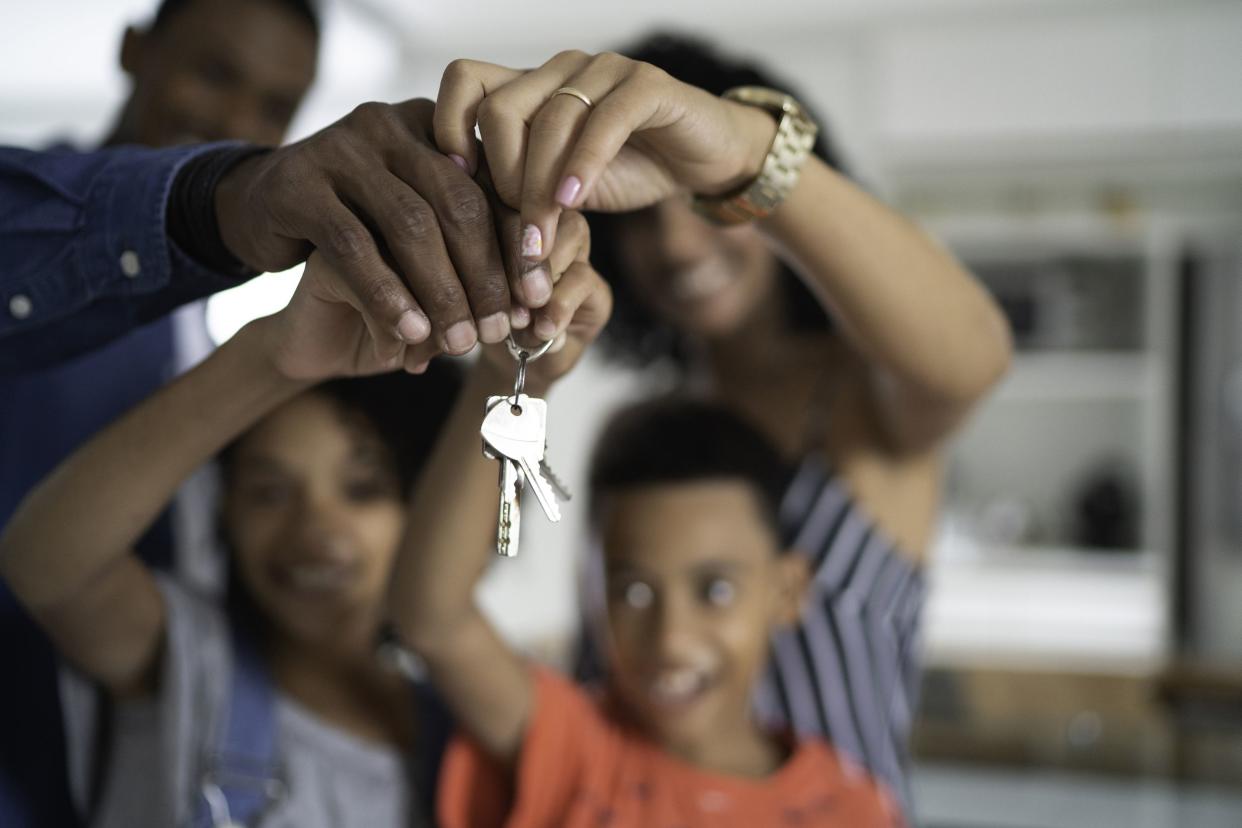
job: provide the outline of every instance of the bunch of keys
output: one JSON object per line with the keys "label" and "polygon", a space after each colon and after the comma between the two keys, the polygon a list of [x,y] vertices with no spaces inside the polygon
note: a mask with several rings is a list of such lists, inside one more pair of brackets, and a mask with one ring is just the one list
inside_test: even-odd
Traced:
{"label": "bunch of keys", "polygon": [[512,396],[493,396],[488,399],[481,429],[484,456],[499,461],[500,504],[498,518],[497,553],[512,558],[518,551],[520,528],[520,501],[523,487],[530,487],[549,521],[560,522],[559,501],[571,499],[568,490],[552,471],[546,460],[547,407],[545,400],[525,395],[524,390],[527,365],[543,356],[553,344],[550,340],[531,352],[523,348],[510,336],[507,341],[508,349],[519,364]]}

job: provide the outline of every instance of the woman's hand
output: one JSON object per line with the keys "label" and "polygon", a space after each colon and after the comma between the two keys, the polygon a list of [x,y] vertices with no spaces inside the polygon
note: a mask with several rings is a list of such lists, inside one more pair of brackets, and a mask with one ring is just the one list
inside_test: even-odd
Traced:
{"label": "woman's hand", "polygon": [[[612,306],[612,295],[609,286],[589,264],[590,240],[588,224],[578,211],[567,211],[561,216],[560,233],[544,267],[551,271],[554,286],[552,295],[544,307],[535,312],[531,329],[535,340],[541,342],[553,341],[553,345],[543,357],[528,363],[527,386],[532,393],[540,394],[575,365],[585,350],[598,336],[609,319]],[[516,376],[516,362],[505,345],[485,346],[482,356],[484,368],[506,378]],[[524,345],[531,336],[518,334],[516,339]]]}
{"label": "woman's hand", "polygon": [[[433,121],[437,145],[442,152],[463,158],[472,170],[478,162],[473,129],[478,124],[488,165],[502,200],[521,211],[524,229],[522,255],[533,261],[543,261],[553,247],[561,209],[580,208],[605,211],[635,210],[663,200],[680,189],[702,194],[720,194],[737,188],[757,175],[776,131],[776,122],[762,110],[729,102],[673,78],[658,68],[611,53],[594,55],[565,51],[535,70],[521,71],[483,62],[460,60],[448,65],[442,80]],[[591,107],[573,95],[554,93],[567,85],[584,93],[592,102]]]}

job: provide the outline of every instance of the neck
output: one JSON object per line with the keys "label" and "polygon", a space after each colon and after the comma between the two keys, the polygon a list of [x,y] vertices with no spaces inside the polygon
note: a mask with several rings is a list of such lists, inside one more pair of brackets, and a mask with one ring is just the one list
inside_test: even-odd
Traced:
{"label": "neck", "polygon": [[102,142],[102,147],[111,147],[126,144],[138,143],[129,124],[131,120],[130,112],[132,103],[127,101],[116,119],[111,129]]}
{"label": "neck", "polygon": [[739,727],[730,731],[713,733],[712,738],[692,745],[668,746],[670,752],[687,762],[703,770],[725,775],[759,779],[766,777],[778,770],[787,757],[787,753],[776,740],[766,733],[747,715],[742,719]]}

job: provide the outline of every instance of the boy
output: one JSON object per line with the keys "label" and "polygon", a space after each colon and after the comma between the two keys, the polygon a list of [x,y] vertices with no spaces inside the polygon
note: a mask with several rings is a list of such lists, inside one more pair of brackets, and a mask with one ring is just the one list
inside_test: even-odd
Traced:
{"label": "boy", "polygon": [[[416,543],[408,543],[393,586],[410,601],[395,611],[400,634],[418,651],[464,732],[450,747],[441,771],[439,820],[446,826],[748,826],[863,826],[899,824],[891,799],[859,769],[846,766],[828,745],[814,741],[799,744],[762,730],[750,717],[750,695],[765,665],[769,634],[796,619],[806,578],[802,556],[782,554],[775,525],[785,475],[778,456],[755,431],[734,416],[708,403],[668,400],[636,406],[617,418],[602,437],[592,470],[592,513],[602,542],[606,574],[608,687],[599,700],[550,671],[527,663],[503,641],[478,610],[471,595],[490,553],[496,497],[496,468],[478,457],[478,437],[458,417],[438,447],[414,503],[410,526],[421,527]],[[554,380],[563,364],[542,367],[535,383]]]}

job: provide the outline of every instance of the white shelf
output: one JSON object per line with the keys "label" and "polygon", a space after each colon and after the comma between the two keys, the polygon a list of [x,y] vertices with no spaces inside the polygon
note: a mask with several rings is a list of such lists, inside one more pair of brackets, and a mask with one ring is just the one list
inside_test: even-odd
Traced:
{"label": "white shelf", "polygon": [[1054,665],[1062,669],[1149,670],[1164,660],[1167,634],[1166,589],[1159,556],[1153,552],[1107,553],[1062,548],[1016,547],[980,547],[959,536],[942,536],[929,568],[930,594],[925,613],[926,658],[929,664],[956,665],[984,663],[1021,667]]}

